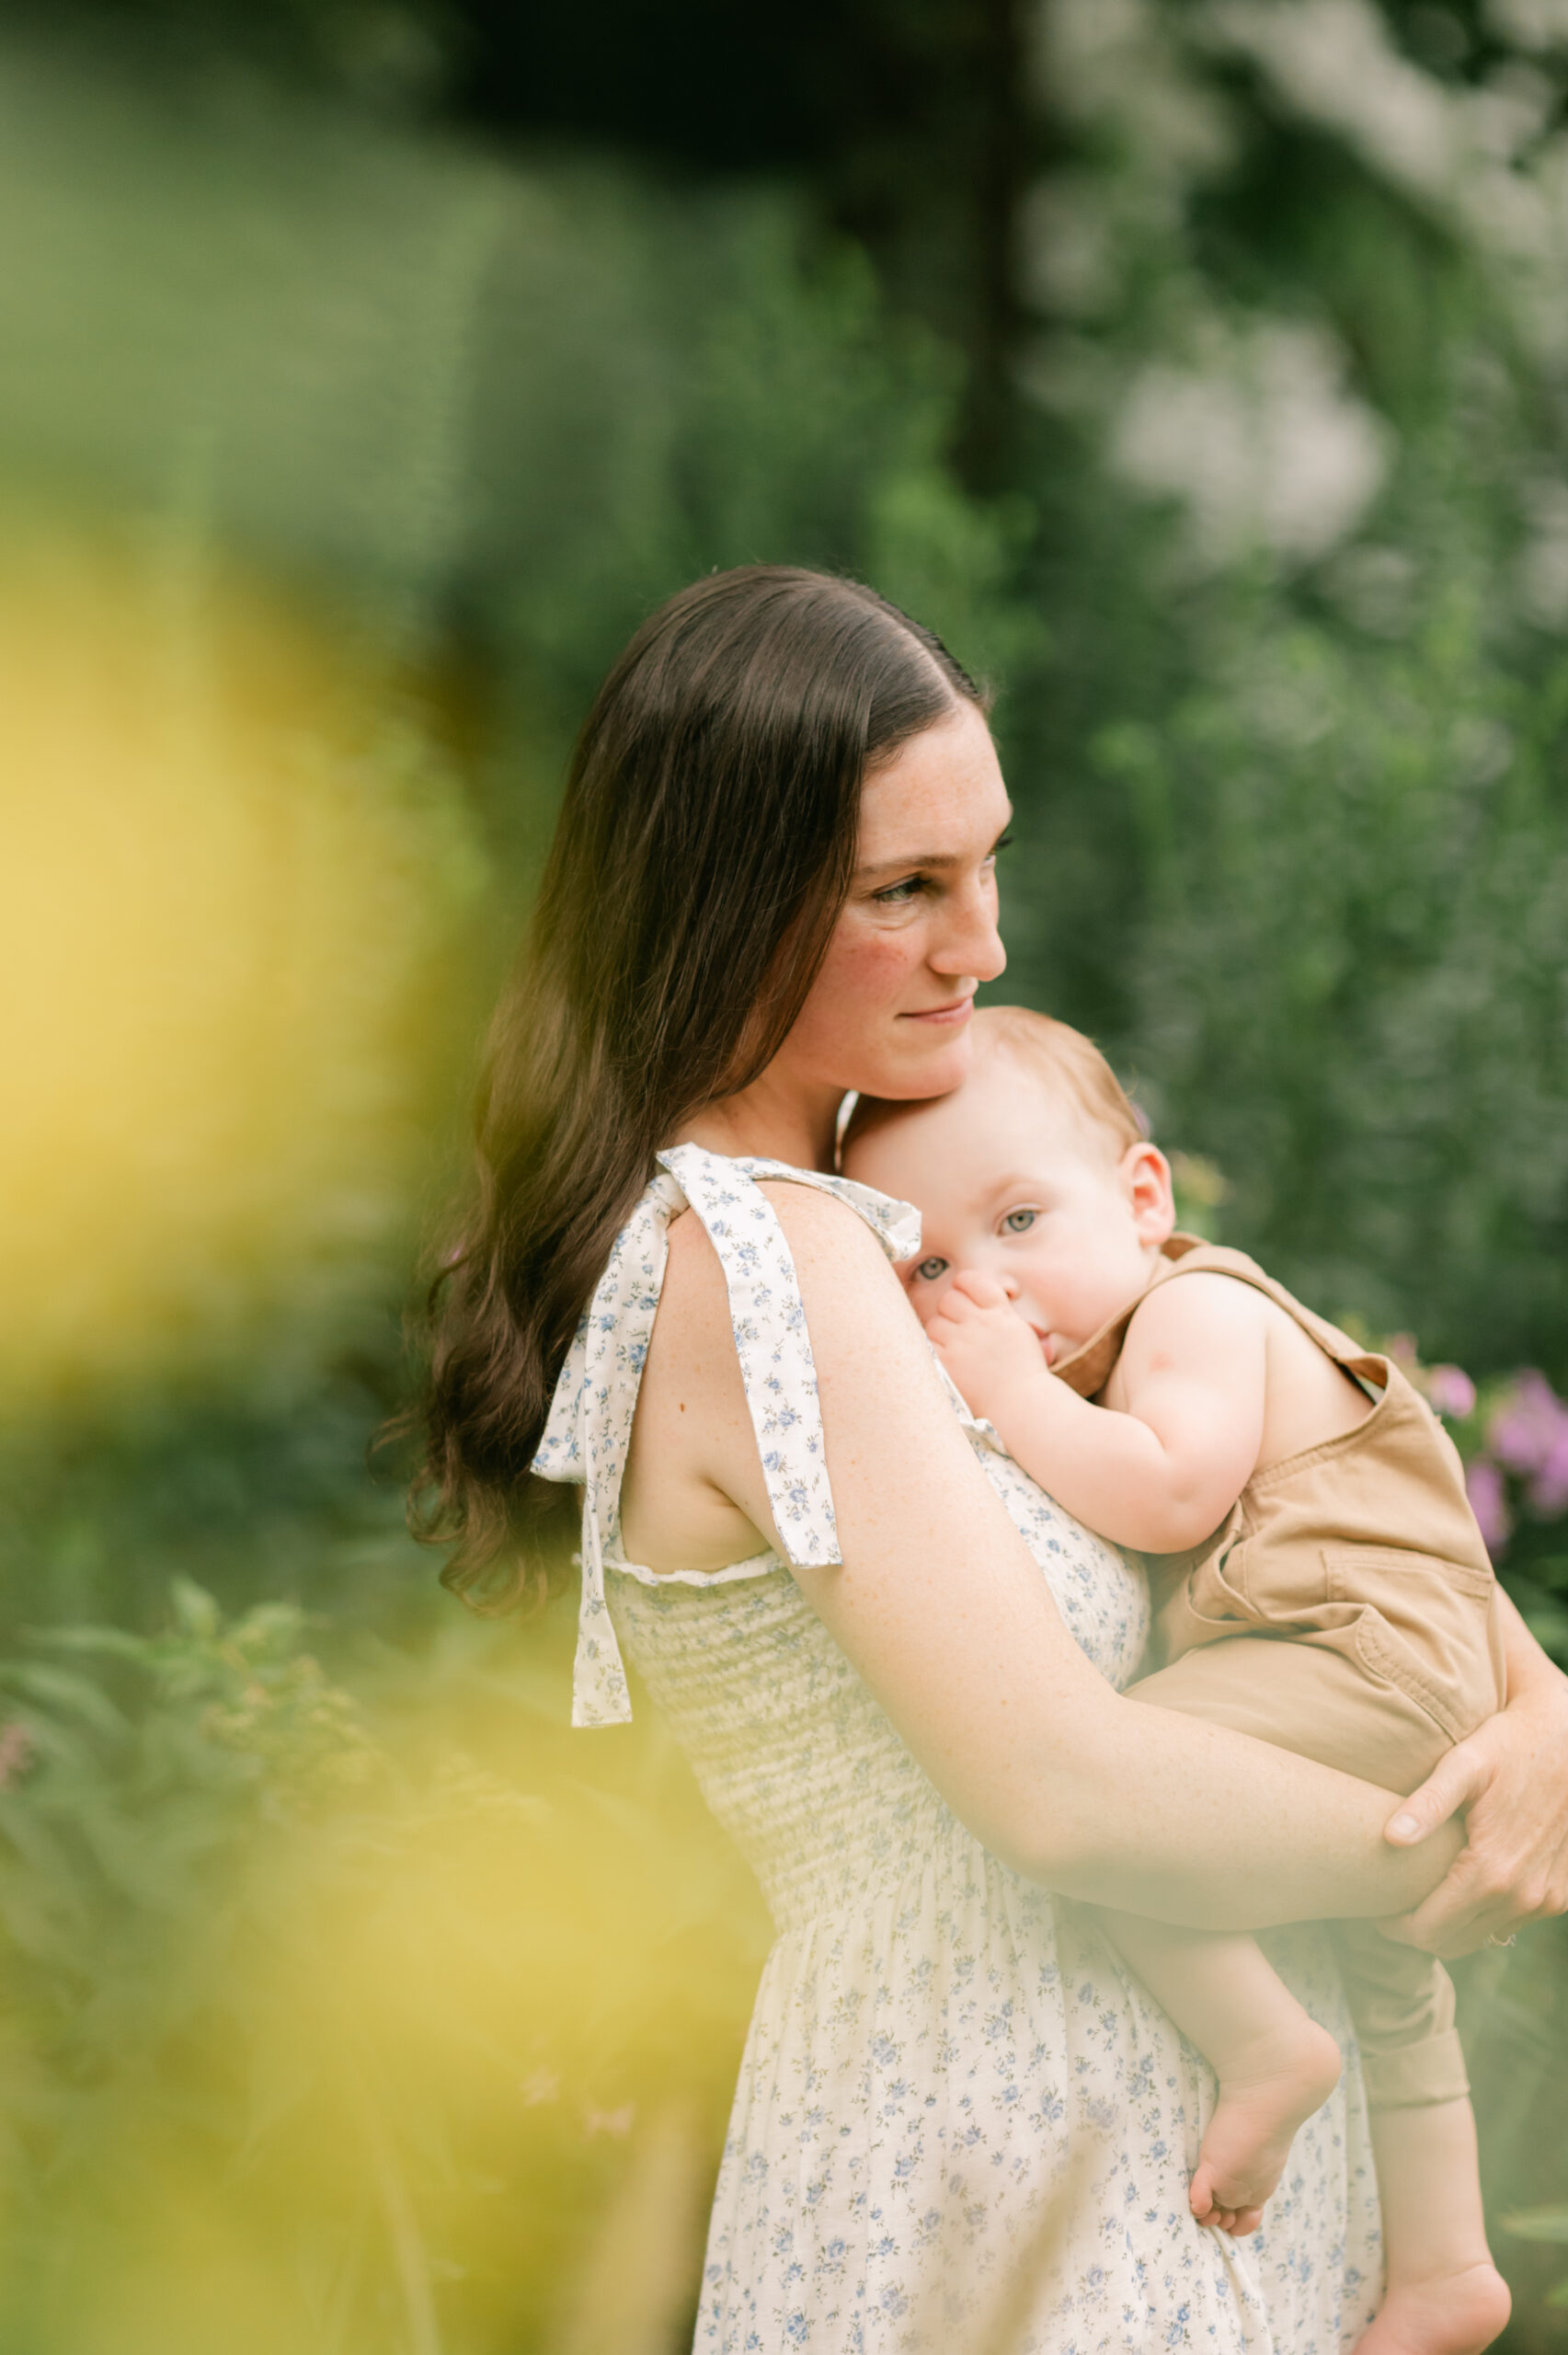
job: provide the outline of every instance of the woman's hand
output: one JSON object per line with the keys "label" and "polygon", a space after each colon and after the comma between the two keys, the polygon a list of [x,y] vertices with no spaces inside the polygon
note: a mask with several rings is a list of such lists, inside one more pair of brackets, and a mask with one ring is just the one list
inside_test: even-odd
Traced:
{"label": "woman's hand", "polygon": [[1467,1843],[1443,1881],[1415,1912],[1382,1925],[1390,1936],[1448,1959],[1507,1940],[1522,1925],[1568,1912],[1568,1680],[1547,1660],[1506,1597],[1503,1597],[1508,1705],[1452,1750],[1391,1820],[1384,1835],[1396,1846],[1414,1846],[1461,1809],[1466,1811]]}

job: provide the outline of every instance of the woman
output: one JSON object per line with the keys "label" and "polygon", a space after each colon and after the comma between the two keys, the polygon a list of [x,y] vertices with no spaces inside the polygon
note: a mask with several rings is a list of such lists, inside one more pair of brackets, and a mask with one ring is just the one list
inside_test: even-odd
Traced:
{"label": "woman", "polygon": [[[1207,2094],[1196,2061],[1065,1898],[1236,1928],[1415,1911],[1410,1935],[1448,1953],[1568,1902],[1565,1683],[1512,1621],[1509,1706],[1403,1809],[1405,1846],[1384,1835],[1390,1796],[1219,1728],[1124,1700],[1148,1624],[1141,1580],[1033,1487],[944,1387],[890,1266],[916,1242],[907,1213],[832,1177],[835,1115],[846,1090],[929,1097],[958,1083],[974,989],[1001,971],[993,860],[1009,812],[979,692],[937,640],[863,587],[795,570],[749,567],[684,591],[641,629],[603,686],[579,743],[531,938],[497,1019],[480,1114],[480,1201],[438,1293],[428,1408],[427,1526],[456,1543],[445,1577],[463,1592],[537,1583],[562,1483],[584,1487],[576,1721],[628,1716],[619,1637],[682,1737],[711,1805],[751,1857],[781,1932],[762,1979],[715,2200],[696,2345],[703,2349],[1241,2349],[1322,2355],[1351,2346],[1377,2303],[1378,2221],[1356,2064],[1303,2134],[1261,2233],[1243,2244],[1195,2226],[1185,2195]],[[1342,2002],[1320,1934],[1301,1928],[1271,1948],[1301,1999],[1345,2040]],[[1471,1845],[1444,1819],[1471,1801]]]}

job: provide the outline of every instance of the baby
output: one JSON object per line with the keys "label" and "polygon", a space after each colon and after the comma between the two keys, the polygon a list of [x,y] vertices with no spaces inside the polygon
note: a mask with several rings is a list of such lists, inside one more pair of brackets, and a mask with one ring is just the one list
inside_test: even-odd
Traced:
{"label": "baby", "polygon": [[[1135,1688],[1139,1698],[1216,1720],[1403,1793],[1417,1786],[1442,1753],[1503,1704],[1505,1678],[1494,1582],[1450,1441],[1401,1372],[1304,1309],[1246,1257],[1175,1232],[1171,1171],[1093,1045],[1064,1025],[1016,1008],[976,1015],[974,1068],[961,1090],[933,1102],[858,1104],[844,1140],[844,1173],[921,1209],[923,1255],[902,1270],[914,1307],[958,1389],[1028,1473],[1080,1521],[1150,1560],[1161,1667]],[[1509,2301],[1485,2241],[1472,2119],[1448,1976],[1433,1959],[1354,1921],[1333,1927],[1368,2085],[1389,2266],[1388,2295],[1361,2355],[1472,2355],[1505,2323]],[[1251,1937],[1196,1933],[1121,1914],[1102,1916],[1116,1946],[1217,2073],[1219,2087],[1190,2189],[1198,2221],[1246,2234],[1280,2179],[1293,2136],[1337,2081],[1338,2046],[1294,2000]]]}

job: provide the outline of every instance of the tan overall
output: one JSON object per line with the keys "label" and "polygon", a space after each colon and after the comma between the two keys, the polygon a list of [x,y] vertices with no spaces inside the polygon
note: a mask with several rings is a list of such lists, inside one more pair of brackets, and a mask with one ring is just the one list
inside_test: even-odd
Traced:
{"label": "tan overall", "polygon": [[[1459,1455],[1434,1414],[1396,1365],[1367,1351],[1301,1305],[1244,1255],[1178,1233],[1170,1239],[1151,1283],[1195,1272],[1220,1273],[1264,1292],[1346,1373],[1379,1394],[1362,1423],[1253,1477],[1219,1531],[1194,1555],[1153,1561],[1158,1651],[1166,1664],[1131,1689],[1135,1697],[1218,1722],[1404,1794],[1416,1787],[1448,1749],[1504,1704],[1505,1667],[1494,1572],[1465,1493]],[[1383,1937],[1369,1922],[1333,1925],[1372,2107],[1386,2108],[1453,2100],[1468,2090],[1448,1977],[1434,1959]],[[1056,1369],[1081,1395],[1094,1396],[1110,1376],[1137,1302]]]}

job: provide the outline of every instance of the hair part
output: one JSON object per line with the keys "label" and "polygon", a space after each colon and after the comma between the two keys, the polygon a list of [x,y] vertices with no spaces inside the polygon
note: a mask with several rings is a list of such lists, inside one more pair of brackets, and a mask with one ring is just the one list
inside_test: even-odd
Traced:
{"label": "hair part", "polygon": [[566,1491],[531,1473],[562,1364],[620,1230],[654,1171],[656,1155],[704,1105],[750,1085],[781,1047],[817,975],[853,875],[863,777],[914,737],[987,697],[935,637],[862,583],[794,568],[753,565],[710,576],[675,595],[639,629],[600,689],[578,740],[532,924],[491,1026],[477,1102],[475,1178],[430,1283],[418,1335],[427,1365],[422,1399],[403,1421],[424,1438],[409,1510],[416,1534],[451,1548],[441,1580],[481,1608],[502,1609],[545,1591],[565,1571],[554,1532]]}

